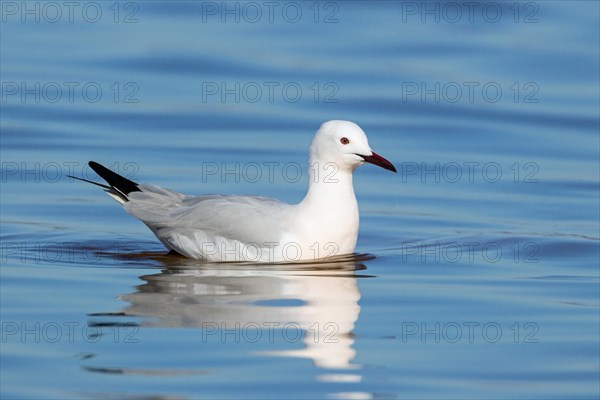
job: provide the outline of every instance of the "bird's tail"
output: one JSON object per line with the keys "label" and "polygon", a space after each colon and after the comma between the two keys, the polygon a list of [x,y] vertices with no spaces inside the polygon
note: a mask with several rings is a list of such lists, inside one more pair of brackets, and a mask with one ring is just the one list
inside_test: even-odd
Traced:
{"label": "bird's tail", "polygon": [[105,189],[105,192],[114,199],[121,204],[123,204],[129,201],[128,196],[131,192],[141,191],[138,184],[112,171],[98,163],[91,161],[88,164],[94,171],[108,183],[108,185],[106,185],[81,178],[69,175],[69,177],[99,186]]}

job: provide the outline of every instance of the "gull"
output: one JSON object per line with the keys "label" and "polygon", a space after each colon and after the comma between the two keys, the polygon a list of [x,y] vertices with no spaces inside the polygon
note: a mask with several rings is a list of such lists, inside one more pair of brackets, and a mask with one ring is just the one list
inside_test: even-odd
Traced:
{"label": "gull", "polygon": [[90,160],[89,165],[108,185],[76,177],[70,177],[103,187],[108,195],[122,205],[126,212],[145,223],[166,248],[185,257],[212,262],[250,262],[254,263],[316,261],[353,253],[357,240],[359,224],[359,211],[352,180],[352,172],[363,163],[371,163],[393,172],[397,171],[391,162],[372,151],[365,133],[358,125],[350,121],[332,120],[322,124],[315,134],[309,149],[308,193],[299,204],[289,204],[265,197],[242,195],[212,195],[191,196],[149,184],[139,184],[119,175],[96,162]]}

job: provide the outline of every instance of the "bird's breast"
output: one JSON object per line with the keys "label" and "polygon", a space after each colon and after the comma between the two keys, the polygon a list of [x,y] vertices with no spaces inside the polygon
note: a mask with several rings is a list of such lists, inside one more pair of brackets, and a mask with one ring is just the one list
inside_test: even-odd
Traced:
{"label": "bird's breast", "polygon": [[308,257],[304,257],[305,259],[310,258],[320,259],[344,254],[353,253],[357,239],[359,224],[359,220],[358,207],[350,204],[342,207],[338,207],[322,208],[318,210],[302,210],[294,217],[295,221],[293,225],[296,229],[288,237],[292,241],[299,246]]}

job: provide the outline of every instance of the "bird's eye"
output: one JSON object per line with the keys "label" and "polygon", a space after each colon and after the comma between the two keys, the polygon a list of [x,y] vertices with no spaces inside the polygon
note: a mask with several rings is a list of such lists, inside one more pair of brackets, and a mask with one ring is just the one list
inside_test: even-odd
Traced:
{"label": "bird's eye", "polygon": [[346,145],[350,143],[350,140],[348,138],[344,137],[343,136],[340,140],[341,144]]}

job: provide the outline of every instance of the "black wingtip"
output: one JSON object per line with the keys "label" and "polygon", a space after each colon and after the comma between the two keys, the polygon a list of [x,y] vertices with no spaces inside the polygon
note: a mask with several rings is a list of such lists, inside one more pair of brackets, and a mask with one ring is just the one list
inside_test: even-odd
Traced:
{"label": "black wingtip", "polygon": [[103,188],[110,191],[111,187],[103,184],[86,179],[70,175],[67,175],[67,177],[77,180],[89,183]]}
{"label": "black wingtip", "polygon": [[138,184],[112,171],[100,164],[91,160],[88,165],[101,177],[113,188],[126,195],[132,192],[140,191]]}

